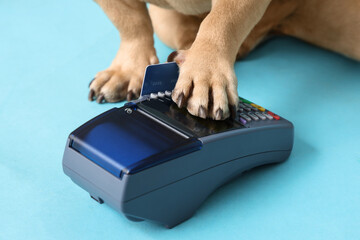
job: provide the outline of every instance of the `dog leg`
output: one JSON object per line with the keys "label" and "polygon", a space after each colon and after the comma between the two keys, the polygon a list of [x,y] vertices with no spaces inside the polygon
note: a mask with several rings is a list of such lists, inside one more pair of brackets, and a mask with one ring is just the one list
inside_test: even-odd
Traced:
{"label": "dog leg", "polygon": [[230,116],[230,112],[234,113],[238,104],[237,81],[233,67],[240,46],[246,37],[262,17],[271,0],[242,0],[244,1],[233,0],[213,1],[213,3],[211,11],[201,24],[196,38],[190,49],[180,52],[174,59],[180,64],[180,75],[172,96],[173,101],[180,107],[186,106],[188,111],[192,114],[204,118],[209,117],[216,120],[221,120]]}
{"label": "dog leg", "polygon": [[237,55],[237,59],[243,58],[251,51],[271,33],[274,28],[278,25],[285,19],[295,12],[299,4],[299,0],[272,0],[261,19],[246,38],[242,44]]}
{"label": "dog leg", "polygon": [[290,35],[324,48],[337,52],[346,56],[360,61],[360,2],[357,0],[345,0],[341,1],[335,0],[330,0],[325,2],[320,0],[310,0],[300,1],[301,3],[295,12],[274,29],[284,34]]}
{"label": "dog leg", "polygon": [[162,8],[158,7],[154,5],[150,5],[149,10],[150,15],[153,25],[155,32],[163,43],[164,43],[172,48],[177,50],[190,48],[195,39],[201,23],[204,17],[198,16],[185,15],[174,10]]}
{"label": "dog leg", "polygon": [[108,16],[120,33],[121,41],[120,47],[115,58],[109,68],[97,74],[94,79],[90,84],[89,101],[96,99],[100,103],[104,101],[113,102],[123,100],[125,97],[130,100],[139,96],[145,69],[147,65],[158,63],[158,59],[155,52],[153,36],[153,31],[150,18],[145,3],[135,0],[97,0],[97,2]]}

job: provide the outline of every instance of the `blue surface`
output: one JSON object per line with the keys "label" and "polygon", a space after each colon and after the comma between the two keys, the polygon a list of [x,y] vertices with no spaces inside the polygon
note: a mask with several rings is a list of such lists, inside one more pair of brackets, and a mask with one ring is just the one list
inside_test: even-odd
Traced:
{"label": "blue surface", "polygon": [[[0,239],[134,239],[340,239],[360,239],[360,124],[360,64],[338,55],[290,38],[278,38],[264,44],[255,51],[245,60],[236,64],[240,95],[268,108],[292,121],[295,126],[295,143],[292,155],[287,163],[262,168],[248,173],[220,189],[208,199],[193,218],[172,230],[148,222],[134,223],[105,205],[99,205],[84,191],[71,182],[62,172],[61,161],[66,139],[69,133],[81,124],[100,113],[123,103],[98,105],[87,101],[88,84],[95,73],[107,67],[116,53],[119,41],[117,32],[96,4],[89,0],[31,1],[0,1],[0,89]],[[171,50],[156,39],[157,51],[161,61],[165,61]]]}

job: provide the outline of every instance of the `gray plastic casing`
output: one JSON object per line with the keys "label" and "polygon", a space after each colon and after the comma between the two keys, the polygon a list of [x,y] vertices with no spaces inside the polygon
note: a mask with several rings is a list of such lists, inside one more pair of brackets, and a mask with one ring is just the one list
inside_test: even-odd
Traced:
{"label": "gray plastic casing", "polygon": [[203,144],[202,149],[143,170],[134,174],[125,174],[120,178],[116,177],[93,162],[72,148],[69,136],[65,149],[63,160],[63,170],[77,185],[89,192],[92,197],[100,203],[104,202],[116,210],[122,213],[129,219],[135,221],[149,220],[165,225],[168,229],[175,226],[191,217],[210,194],[223,184],[238,176],[243,172],[261,165],[285,161],[290,155],[293,145],[293,138],[294,132],[292,123],[282,118],[278,121],[272,120],[271,124],[258,124],[258,126],[232,130],[199,138]]}

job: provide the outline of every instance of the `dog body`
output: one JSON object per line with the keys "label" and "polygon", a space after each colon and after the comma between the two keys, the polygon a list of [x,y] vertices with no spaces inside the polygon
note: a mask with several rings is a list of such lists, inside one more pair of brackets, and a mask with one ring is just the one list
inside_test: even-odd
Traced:
{"label": "dog body", "polygon": [[97,74],[90,86],[89,100],[114,102],[138,97],[146,65],[158,63],[153,38],[154,31],[164,43],[178,51],[170,56],[170,60],[174,60],[180,65],[180,75],[172,96],[175,103],[180,107],[186,107],[191,114],[204,118],[208,117],[217,120],[226,119],[236,108],[238,103],[237,82],[233,67],[235,60],[245,56],[265,38],[271,33],[289,35],[358,60],[360,60],[360,0],[329,0],[325,2],[320,0],[146,0],[150,5],[148,10],[144,1],[136,0],[96,0],[120,32],[122,40],[118,53],[109,68]]}

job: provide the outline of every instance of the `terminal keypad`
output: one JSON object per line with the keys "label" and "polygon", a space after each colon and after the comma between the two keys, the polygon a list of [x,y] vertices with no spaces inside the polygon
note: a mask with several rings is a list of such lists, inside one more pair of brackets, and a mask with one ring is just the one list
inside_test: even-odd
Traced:
{"label": "terminal keypad", "polygon": [[237,113],[235,120],[239,121],[241,124],[245,125],[251,122],[262,121],[267,121],[280,120],[280,117],[274,113],[250,101],[243,98],[239,97],[239,103]]}

